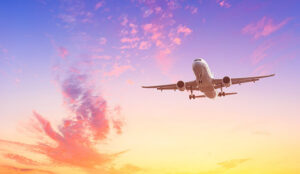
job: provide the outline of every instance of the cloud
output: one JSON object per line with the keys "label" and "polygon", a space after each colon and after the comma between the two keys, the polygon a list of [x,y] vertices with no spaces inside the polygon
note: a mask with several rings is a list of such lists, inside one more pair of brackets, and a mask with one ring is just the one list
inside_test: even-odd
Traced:
{"label": "cloud", "polygon": [[249,34],[253,35],[254,39],[258,39],[258,38],[267,36],[283,27],[285,25],[291,20],[291,18],[287,18],[282,21],[281,22],[276,24],[272,21],[274,20],[265,16],[263,18],[256,23],[252,23],[247,25],[242,29],[242,33],[245,34]]}
{"label": "cloud", "polygon": [[198,12],[198,8],[193,6],[187,5],[185,8],[185,9],[190,11],[192,15],[193,14],[196,14]]}
{"label": "cloud", "polygon": [[143,50],[148,49],[151,47],[151,43],[146,41],[142,41],[139,46],[139,49]]}
{"label": "cloud", "polygon": [[96,2],[95,9],[96,10],[100,8],[104,5],[104,1],[99,1],[97,4]]}
{"label": "cloud", "polygon": [[260,45],[255,49],[250,57],[252,64],[257,64],[267,57],[267,51],[275,44],[271,41],[267,41]]}
{"label": "cloud", "polygon": [[231,6],[230,2],[229,4],[227,0],[218,0],[216,1],[217,3],[220,7],[228,8],[232,7]]}
{"label": "cloud", "polygon": [[181,39],[177,37],[173,39],[173,41],[175,44],[180,45],[181,43]]}
{"label": "cloud", "polygon": [[147,9],[149,10],[145,10],[143,17],[146,18],[150,16],[153,12],[153,10],[151,9]]}
{"label": "cloud", "polygon": [[121,65],[119,66],[118,64],[114,64],[114,65],[111,71],[107,72],[104,73],[104,76],[111,77],[111,76],[118,77],[125,72],[129,70],[134,70],[134,68],[130,65]]}
{"label": "cloud", "polygon": [[134,83],[134,81],[130,79],[126,80],[126,83],[129,85],[133,85]]}
{"label": "cloud", "polygon": [[38,169],[30,168],[22,168],[6,165],[0,165],[0,169],[1,173],[10,174],[18,174],[22,173],[31,174],[55,174],[55,173],[50,171]]}
{"label": "cloud", "polygon": [[247,158],[244,158],[246,159],[235,159],[231,160],[218,163],[218,165],[219,165],[226,169],[230,169],[236,167],[241,164],[251,159]]}
{"label": "cloud", "polygon": [[145,169],[142,168],[132,164],[126,164],[121,167],[117,169],[115,168],[111,168],[109,172],[111,174],[130,174],[139,173],[145,170]]}
{"label": "cloud", "polygon": [[132,43],[136,42],[140,40],[138,37],[130,38],[129,38],[123,37],[125,38],[121,38],[121,42],[124,43]]}
{"label": "cloud", "polygon": [[69,53],[67,49],[63,47],[60,47],[58,48],[59,52],[59,56],[62,58],[66,58],[67,57]]}
{"label": "cloud", "polygon": [[270,132],[262,130],[256,130],[258,131],[254,131],[253,134],[256,135],[260,135],[269,136],[272,134]]}
{"label": "cloud", "polygon": [[39,163],[33,160],[20,155],[8,153],[6,154],[3,155],[3,156],[8,159],[11,159],[19,163],[26,165],[38,165]]}
{"label": "cloud", "polygon": [[[123,122],[119,119],[110,117],[108,110],[106,101],[99,95],[95,95],[92,88],[88,82],[87,76],[79,73],[71,73],[66,79],[61,82],[61,88],[65,105],[72,115],[68,118],[64,119],[57,129],[54,129],[49,121],[40,114],[34,111],[33,114],[34,118],[35,118],[31,124],[34,134],[42,138],[39,139],[37,144],[32,145],[18,142],[13,142],[4,140],[0,140],[0,144],[10,144],[17,147],[21,147],[30,152],[46,156],[50,161],[52,163],[67,166],[73,166],[92,169],[98,167],[100,167],[107,164],[117,157],[120,153],[111,154],[101,153],[96,149],[96,145],[106,140],[109,133],[114,129],[118,134],[122,133]],[[13,153],[4,155],[8,159],[12,159],[19,163],[30,165],[36,165],[35,161],[25,157]]]}
{"label": "cloud", "polygon": [[155,57],[158,64],[164,73],[166,73],[171,67],[174,61],[168,56],[171,54],[171,50],[167,48],[163,50],[160,50],[156,56]]}
{"label": "cloud", "polygon": [[75,23],[76,21],[76,17],[74,15],[68,14],[61,14],[58,16],[63,22],[68,23]]}
{"label": "cloud", "polygon": [[99,40],[99,44],[101,45],[105,45],[107,43],[107,39],[105,37],[101,37]]}
{"label": "cloud", "polygon": [[185,37],[186,36],[188,35],[191,34],[192,30],[189,28],[185,26],[181,25],[179,25],[177,29],[177,33],[183,33]]}

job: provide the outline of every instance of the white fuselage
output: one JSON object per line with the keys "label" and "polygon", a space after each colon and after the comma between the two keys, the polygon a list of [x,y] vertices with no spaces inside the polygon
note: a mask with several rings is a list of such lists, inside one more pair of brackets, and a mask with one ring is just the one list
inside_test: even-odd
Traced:
{"label": "white fuselage", "polygon": [[213,78],[213,76],[205,60],[201,59],[195,59],[192,65],[193,71],[196,77],[196,81],[198,85],[199,90],[204,93],[205,96],[209,98],[215,98],[217,95],[217,93],[214,87],[212,82]]}

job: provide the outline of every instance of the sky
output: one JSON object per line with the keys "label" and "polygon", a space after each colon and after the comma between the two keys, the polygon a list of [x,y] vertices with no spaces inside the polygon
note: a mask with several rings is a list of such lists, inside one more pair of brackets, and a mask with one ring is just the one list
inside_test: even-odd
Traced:
{"label": "sky", "polygon": [[[35,174],[61,174],[65,173],[84,174],[218,174],[250,174],[254,173],[269,174],[294,174],[300,172],[300,118],[299,112],[300,84],[299,80],[300,68],[300,2],[296,0],[239,0],[89,0],[2,0],[0,7],[0,174],[16,173]],[[212,99],[189,100],[187,91],[160,91],[140,88],[144,85],[156,85],[174,83],[180,80],[190,81],[195,79],[192,69],[192,61],[197,58],[202,58],[206,60],[215,78],[222,78],[228,76],[232,78],[271,74],[276,73],[274,77],[261,80],[257,82],[233,86],[225,88],[225,92],[238,92],[238,95]]]}

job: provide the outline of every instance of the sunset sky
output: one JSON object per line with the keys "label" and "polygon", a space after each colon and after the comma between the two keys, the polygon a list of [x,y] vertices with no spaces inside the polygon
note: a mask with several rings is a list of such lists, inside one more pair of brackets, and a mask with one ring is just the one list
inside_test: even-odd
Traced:
{"label": "sunset sky", "polygon": [[[263,174],[300,174],[300,57],[300,1],[293,0],[123,0],[3,0],[0,3],[0,174],[63,174],[67,173],[82,174]],[[195,79],[192,69],[192,61],[197,58],[204,58],[216,78],[264,75],[275,73],[275,77],[264,79],[257,82],[234,86],[224,89],[227,92],[238,92],[238,95],[212,99],[188,100],[189,92],[159,91],[152,89],[142,89],[142,85],[155,85],[175,83],[179,80],[188,81]]]}

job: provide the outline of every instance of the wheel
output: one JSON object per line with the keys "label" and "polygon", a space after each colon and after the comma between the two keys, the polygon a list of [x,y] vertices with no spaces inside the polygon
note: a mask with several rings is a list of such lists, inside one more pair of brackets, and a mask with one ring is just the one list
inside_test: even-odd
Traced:
{"label": "wheel", "polygon": [[195,95],[193,95],[193,99],[195,99]]}
{"label": "wheel", "polygon": [[190,101],[192,97],[190,94],[189,97]]}

